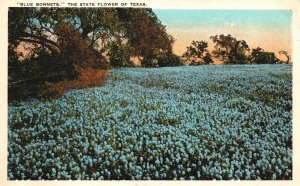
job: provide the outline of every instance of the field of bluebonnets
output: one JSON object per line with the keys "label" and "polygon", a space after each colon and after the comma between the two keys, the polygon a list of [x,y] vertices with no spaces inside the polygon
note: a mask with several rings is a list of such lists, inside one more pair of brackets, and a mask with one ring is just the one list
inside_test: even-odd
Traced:
{"label": "field of bluebonnets", "polygon": [[208,65],[195,67],[151,68],[141,68],[115,69],[111,71],[105,84],[101,87],[70,91],[61,98],[45,102],[38,101],[24,102],[17,106],[9,106],[8,125],[8,179],[102,179],[106,180],[133,179],[141,180],[148,179],[158,179],[162,180],[175,179],[196,180],[219,179],[292,179],[292,65]]}

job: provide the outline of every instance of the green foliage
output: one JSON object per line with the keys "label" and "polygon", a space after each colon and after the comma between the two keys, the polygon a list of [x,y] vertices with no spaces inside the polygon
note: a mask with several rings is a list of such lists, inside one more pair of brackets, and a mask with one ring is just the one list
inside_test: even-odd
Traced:
{"label": "green foliage", "polygon": [[8,40],[10,45],[16,46],[18,43],[19,38],[21,37],[23,32],[27,27],[27,18],[29,17],[29,13],[27,10],[29,9],[21,8],[9,8],[8,11]]}
{"label": "green foliage", "polygon": [[221,35],[217,35],[213,36],[210,37],[215,44],[215,48],[212,52],[213,55],[220,60],[225,64],[244,64],[249,63],[247,53],[250,50],[248,44],[243,40],[238,40],[234,37],[229,34],[226,36],[222,34]]}
{"label": "green foliage", "polygon": [[257,64],[274,64],[279,62],[279,60],[275,55],[273,52],[268,52],[263,50],[262,48],[258,47],[256,49],[252,49],[252,51],[251,55],[252,59],[251,62]]}
{"label": "green foliage", "polygon": [[[165,26],[162,25],[154,13],[149,9],[139,10],[143,12],[135,12],[135,15],[138,13],[138,16],[133,16],[129,20],[127,36],[128,34],[128,43],[132,48],[132,55],[134,56],[143,57],[143,60],[141,62],[143,67],[149,67],[157,65],[155,60],[160,53],[165,52],[172,52],[172,46],[175,40],[171,35],[167,34]],[[123,13],[131,15],[130,9]]]}
{"label": "green foliage", "polygon": [[86,39],[84,39],[69,25],[64,23],[57,26],[55,31],[58,33],[57,41],[56,45],[60,48],[60,52],[51,53],[47,47],[37,47],[31,50],[32,55],[26,57],[23,61],[19,61],[18,56],[12,46],[9,50],[9,101],[26,99],[31,98],[43,98],[50,93],[48,89],[48,85],[75,79],[80,75],[79,71],[83,68],[99,68],[101,69],[106,68],[104,58],[92,48],[87,45]]}
{"label": "green foliage", "polygon": [[135,65],[130,59],[130,49],[127,45],[121,44],[123,45],[118,45],[114,42],[112,43],[111,43],[109,47],[109,51],[108,54],[110,58],[109,57],[110,65],[113,67],[134,67]]}
{"label": "green foliage", "polygon": [[71,65],[71,68],[84,68],[88,68],[107,69],[109,65],[103,56],[97,50],[90,46],[90,38],[85,38],[73,28],[71,24],[62,23],[57,26],[55,31],[59,36],[57,39],[57,44],[60,48],[60,52],[59,54],[61,62],[66,64]]}
{"label": "green foliage", "polygon": [[212,64],[213,62],[212,57],[210,53],[207,53],[203,58],[203,63],[206,64]]}
{"label": "green foliage", "polygon": [[213,63],[212,57],[210,53],[207,49],[208,45],[206,41],[193,41],[191,45],[189,47],[185,47],[187,48],[187,50],[183,55],[183,57],[186,57],[188,62],[190,62],[190,65],[194,65],[208,64]]}
{"label": "green foliage", "polygon": [[[133,67],[134,65],[130,60],[130,56],[136,56],[145,60],[144,66],[152,66],[146,62],[154,61],[161,52],[171,51],[174,40],[171,36],[167,34],[165,29],[151,9],[111,8],[86,8],[82,9],[74,8],[37,8],[33,7],[19,8],[9,8],[8,36],[9,44],[9,99],[25,99],[31,97],[38,97],[39,90],[47,91],[46,84],[52,84],[80,78],[79,76],[82,69],[107,69],[111,66],[116,67]],[[31,55],[25,57],[24,63],[19,61],[20,56],[15,52],[19,44],[32,46]],[[110,59],[110,64],[106,59],[105,55]]]}
{"label": "green foliage", "polygon": [[196,66],[197,65],[204,64],[208,64],[213,63],[212,57],[210,53],[207,48],[208,47],[208,43],[205,41],[192,41],[191,45],[188,48],[187,46],[187,50],[183,55],[183,57],[186,57],[188,62],[190,62],[190,65]]}
{"label": "green foliage", "polygon": [[[39,97],[41,91],[44,91],[46,82],[57,82],[62,79],[75,77],[75,74],[72,74],[68,71],[64,71],[66,66],[64,65],[57,64],[55,57],[51,55],[44,49],[41,49],[35,53],[39,55],[35,56],[31,56],[30,58],[26,58],[23,62],[15,58],[14,60],[10,58],[8,61],[9,65],[8,78],[9,78],[8,85],[8,89],[9,93],[8,97],[9,101],[26,99],[31,98],[35,98]],[[10,54],[10,56],[14,56],[14,54]]]}
{"label": "green foliage", "polygon": [[149,58],[144,58],[142,61],[142,66],[145,67],[158,67],[158,60],[157,59],[153,59],[153,57]]}
{"label": "green foliage", "polygon": [[178,56],[172,53],[166,53],[159,55],[157,58],[157,65],[160,67],[177,66],[181,66],[185,64],[184,63],[182,59]]}

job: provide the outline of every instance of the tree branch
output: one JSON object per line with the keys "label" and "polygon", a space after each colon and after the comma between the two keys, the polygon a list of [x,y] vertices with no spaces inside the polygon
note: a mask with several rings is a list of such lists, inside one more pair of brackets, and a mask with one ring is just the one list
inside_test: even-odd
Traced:
{"label": "tree branch", "polygon": [[38,36],[25,32],[20,36],[24,38],[29,38],[27,39],[31,38],[37,40],[39,40],[44,43],[47,43],[56,47],[59,48],[58,44],[55,42],[46,38],[41,36]]}
{"label": "tree branch", "polygon": [[52,52],[50,53],[55,53],[59,51],[59,48],[55,46],[53,48],[51,45],[39,40],[37,40],[25,38],[20,37],[19,40],[21,41],[33,43],[39,44],[47,48]]}

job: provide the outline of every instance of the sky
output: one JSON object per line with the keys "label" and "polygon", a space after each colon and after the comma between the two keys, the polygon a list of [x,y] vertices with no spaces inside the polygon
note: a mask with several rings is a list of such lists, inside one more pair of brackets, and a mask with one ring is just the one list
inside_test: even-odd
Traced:
{"label": "sky", "polygon": [[251,49],[253,48],[260,47],[267,51],[273,52],[278,56],[278,51],[283,50],[287,51],[291,54],[292,53],[291,32],[292,11],[288,10],[199,10],[201,9],[195,10],[191,9],[187,10],[173,9],[157,9],[153,10],[164,26],[165,24],[168,33],[175,37],[176,41],[173,48],[175,54],[182,55],[193,40],[204,40],[208,42],[210,51],[212,50],[214,45],[209,37],[214,35],[225,34],[225,35],[230,34],[240,40],[245,40]]}

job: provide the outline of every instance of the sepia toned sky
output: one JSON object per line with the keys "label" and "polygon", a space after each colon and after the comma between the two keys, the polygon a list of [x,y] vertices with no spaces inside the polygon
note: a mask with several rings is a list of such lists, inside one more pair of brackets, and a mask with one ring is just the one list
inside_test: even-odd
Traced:
{"label": "sepia toned sky", "polygon": [[178,55],[182,55],[185,51],[187,46],[191,44],[192,40],[206,40],[209,44],[209,49],[212,50],[214,45],[209,37],[214,35],[225,34],[230,34],[240,40],[245,40],[251,49],[253,48],[260,47],[267,51],[273,51],[278,57],[278,51],[285,50],[291,54],[292,50],[291,45],[292,38],[291,37],[291,27],[292,11],[288,10],[199,10],[201,9],[195,10],[191,9],[187,10],[169,9],[155,9],[154,11],[163,24],[166,25],[167,32],[175,37],[176,41],[173,50]]}

